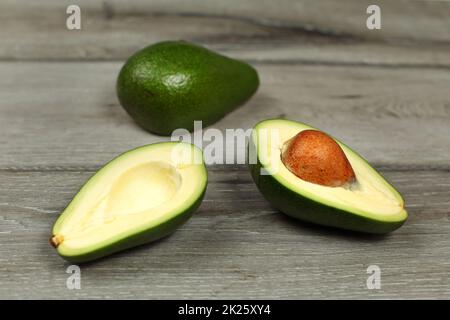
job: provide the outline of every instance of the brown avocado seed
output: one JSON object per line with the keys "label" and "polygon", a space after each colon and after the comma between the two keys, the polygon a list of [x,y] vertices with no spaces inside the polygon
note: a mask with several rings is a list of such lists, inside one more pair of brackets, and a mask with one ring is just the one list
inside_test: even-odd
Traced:
{"label": "brown avocado seed", "polygon": [[304,130],[286,142],[281,153],[281,159],[284,165],[294,174],[298,177],[306,181],[317,184],[330,187],[340,187],[355,181],[355,174],[345,154],[337,142],[332,138],[323,132],[315,130]]}

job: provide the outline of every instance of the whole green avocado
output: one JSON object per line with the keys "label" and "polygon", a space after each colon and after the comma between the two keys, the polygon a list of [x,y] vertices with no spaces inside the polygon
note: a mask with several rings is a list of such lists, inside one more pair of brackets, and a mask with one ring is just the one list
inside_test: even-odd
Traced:
{"label": "whole green avocado", "polygon": [[194,121],[201,121],[204,127],[212,124],[240,105],[246,102],[256,91],[259,85],[259,79],[256,70],[246,63],[226,57],[202,47],[183,41],[167,41],[150,45],[131,56],[121,69],[117,81],[117,92],[120,103],[135,121],[146,130],[161,135],[170,135],[175,129],[182,128],[192,131],[194,127]]}

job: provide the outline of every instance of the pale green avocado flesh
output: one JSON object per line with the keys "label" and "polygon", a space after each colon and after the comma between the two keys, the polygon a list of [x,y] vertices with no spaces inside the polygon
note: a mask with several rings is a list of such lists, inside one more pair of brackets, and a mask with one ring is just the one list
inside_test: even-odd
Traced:
{"label": "pale green avocado flesh", "polygon": [[122,250],[159,239],[170,234],[188,219],[201,203],[207,184],[207,172],[203,162],[201,150],[191,144],[175,142],[166,142],[144,146],[124,153],[107,164],[88,180],[63,212],[53,227],[51,242],[62,257],[71,262],[83,262],[96,259]]}
{"label": "pale green avocado flesh", "polygon": [[[340,145],[349,161],[356,175],[356,182],[342,187],[328,187],[308,182],[299,178],[288,170],[281,160],[281,151],[285,143],[301,131],[309,129],[316,129],[301,123],[282,119],[272,119],[260,122],[254,128],[250,143],[250,165],[252,177],[263,195],[272,205],[289,216],[314,223],[351,230],[370,233],[387,233],[400,227],[407,218],[407,214],[402,197],[387,181],[358,154],[342,143],[335,141]],[[251,157],[253,153],[255,160],[252,165]]]}

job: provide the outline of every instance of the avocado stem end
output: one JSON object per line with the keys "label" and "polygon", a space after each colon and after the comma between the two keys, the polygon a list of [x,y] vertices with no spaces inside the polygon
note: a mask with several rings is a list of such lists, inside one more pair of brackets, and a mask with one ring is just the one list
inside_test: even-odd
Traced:
{"label": "avocado stem end", "polygon": [[57,248],[64,240],[63,236],[59,235],[53,235],[49,240],[50,244],[55,248]]}

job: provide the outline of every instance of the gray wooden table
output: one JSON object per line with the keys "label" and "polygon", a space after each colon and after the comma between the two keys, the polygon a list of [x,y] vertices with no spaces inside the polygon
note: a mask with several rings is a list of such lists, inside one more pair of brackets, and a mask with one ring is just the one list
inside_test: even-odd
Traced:
{"label": "gray wooden table", "polygon": [[[65,26],[67,1],[47,0],[26,3],[14,0],[1,0],[0,8],[0,298],[346,298],[450,298],[450,1],[377,1],[382,10],[382,30],[370,31],[365,27],[366,9],[372,1],[263,0],[193,1],[76,1],[82,9],[82,31],[68,31]],[[58,257],[47,241],[52,225],[61,211],[84,181],[105,162],[125,150],[165,139],[148,133],[136,126],[119,105],[115,93],[116,74],[128,55],[147,44],[166,39],[187,39],[251,63],[260,71],[261,87],[253,99],[215,125],[219,129],[252,127],[257,121],[271,117],[284,117],[305,122],[331,133],[361,153],[404,194],[410,218],[402,228],[386,236],[367,236],[296,222],[273,209],[258,192],[244,166],[211,166],[209,184],[205,200],[196,215],[172,236],[161,241],[81,266],[81,290],[68,290],[66,286],[68,264]],[[381,268],[381,290],[367,290],[367,267],[376,264]]]}

